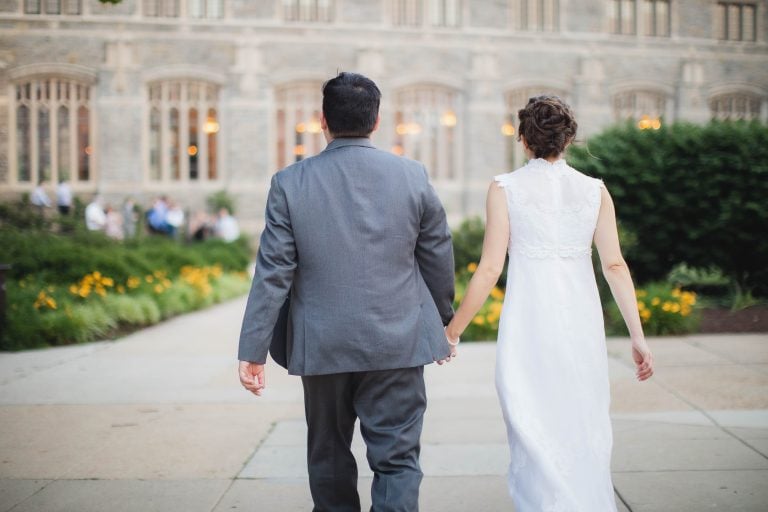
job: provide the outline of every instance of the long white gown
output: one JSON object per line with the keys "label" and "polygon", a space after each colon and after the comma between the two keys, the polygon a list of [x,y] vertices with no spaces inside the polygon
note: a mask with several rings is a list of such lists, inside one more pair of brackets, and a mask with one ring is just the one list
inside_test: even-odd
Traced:
{"label": "long white gown", "polygon": [[601,181],[582,174],[560,160],[552,164],[542,159],[535,159],[516,171],[495,177],[497,184],[505,189],[510,221],[509,261],[506,294],[500,321],[497,349],[496,384],[507,428],[511,458],[508,481],[516,512],[612,512],[616,510],[610,471],[612,433],[609,412],[610,395],[602,311],[590,256],[601,200]]}

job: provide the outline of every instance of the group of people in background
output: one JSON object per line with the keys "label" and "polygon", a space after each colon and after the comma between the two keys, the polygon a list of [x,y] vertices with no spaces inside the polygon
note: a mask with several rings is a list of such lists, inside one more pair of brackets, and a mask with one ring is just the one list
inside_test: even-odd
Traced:
{"label": "group of people in background", "polygon": [[[215,237],[230,243],[240,237],[239,224],[228,208],[222,206],[214,216],[202,210],[196,212],[186,225],[187,215],[179,203],[163,195],[154,199],[150,207],[145,213],[146,229],[151,233],[172,237],[180,236],[185,227],[189,239],[199,241]],[[102,231],[111,238],[120,240],[133,238],[136,234],[140,217],[137,205],[132,197],[126,198],[119,210],[104,202],[102,196],[96,195],[86,207],[84,215],[87,229],[93,231]],[[68,216],[72,213],[74,197],[69,184],[62,180],[56,187],[56,207],[61,215]],[[46,190],[47,180],[41,180],[30,196],[30,203],[42,212],[54,206]]]}

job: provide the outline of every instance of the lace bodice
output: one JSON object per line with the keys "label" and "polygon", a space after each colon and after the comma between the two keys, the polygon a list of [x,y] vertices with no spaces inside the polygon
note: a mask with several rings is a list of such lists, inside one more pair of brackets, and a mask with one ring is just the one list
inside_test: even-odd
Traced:
{"label": "lace bodice", "polygon": [[494,181],[506,191],[510,223],[510,236],[509,249],[510,255],[518,254],[531,258],[571,258],[589,256],[601,200],[601,181],[587,176],[572,168],[562,159],[552,163],[542,159],[536,159],[514,172],[496,176]]}

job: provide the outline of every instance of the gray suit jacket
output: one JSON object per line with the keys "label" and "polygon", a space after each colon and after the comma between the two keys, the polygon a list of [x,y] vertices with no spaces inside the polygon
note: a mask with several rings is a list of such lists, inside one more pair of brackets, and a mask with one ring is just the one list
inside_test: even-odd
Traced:
{"label": "gray suit jacket", "polygon": [[[450,232],[442,205],[430,184],[423,164],[376,149],[367,138],[334,139],[323,152],[288,167],[273,177],[266,207],[265,224],[258,253],[256,269],[244,317],[239,344],[239,359],[264,364],[274,333],[278,344],[284,339],[288,372],[299,376],[416,367],[444,358],[450,353],[442,328],[453,317],[454,265]],[[288,325],[277,325],[280,312],[290,293],[290,309],[282,313]]]}

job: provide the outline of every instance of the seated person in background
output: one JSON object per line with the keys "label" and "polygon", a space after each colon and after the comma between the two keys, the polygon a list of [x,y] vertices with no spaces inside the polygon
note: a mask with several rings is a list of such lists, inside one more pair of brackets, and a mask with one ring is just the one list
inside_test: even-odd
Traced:
{"label": "seated person in background", "polygon": [[232,242],[239,238],[240,234],[239,226],[237,221],[229,212],[227,208],[221,208],[218,214],[218,218],[215,225],[215,235],[227,242]]}
{"label": "seated person in background", "polygon": [[123,218],[120,212],[116,211],[111,205],[107,205],[106,208],[105,234],[111,238],[118,240],[123,240],[124,236],[123,227]]}
{"label": "seated person in background", "polygon": [[183,226],[185,218],[185,214],[182,208],[174,201],[170,200],[168,203],[168,210],[166,214],[166,220],[167,224],[171,227],[171,235],[175,235],[179,230]]}
{"label": "seated person in background", "polygon": [[168,205],[166,196],[161,196],[156,199],[153,205],[147,212],[147,220],[150,231],[166,234],[173,234],[173,229],[167,221]]}
{"label": "seated person in background", "polygon": [[196,212],[190,221],[189,230],[189,235],[192,240],[197,241],[203,241],[212,235],[213,227],[212,222],[208,214],[205,211],[201,210]]}
{"label": "seated person in background", "polygon": [[95,196],[91,202],[87,206],[85,210],[85,217],[87,230],[96,231],[104,230],[107,220],[105,212],[102,205],[102,201],[99,196]]}
{"label": "seated person in background", "polygon": [[47,182],[44,178],[41,178],[30,196],[30,200],[31,204],[38,208],[42,214],[43,208],[50,208],[52,205],[51,201],[46,192],[44,188]]}

